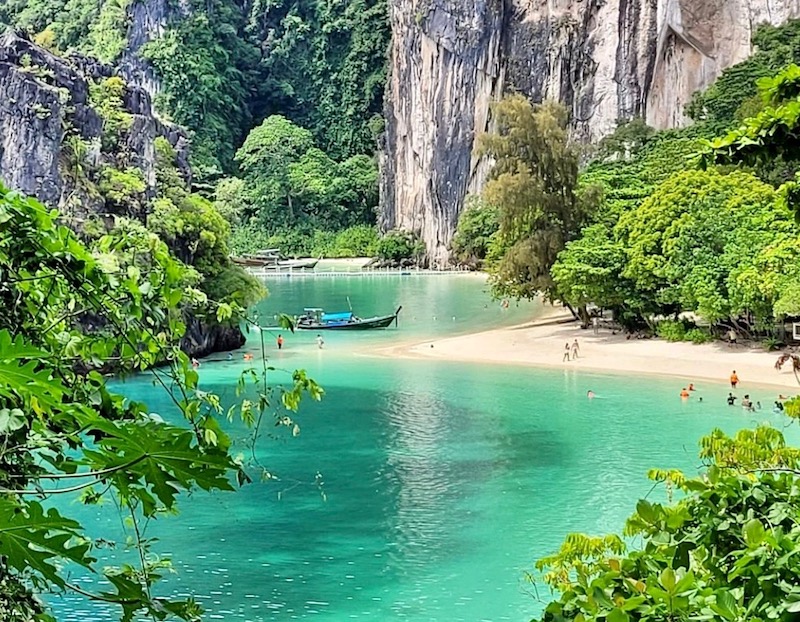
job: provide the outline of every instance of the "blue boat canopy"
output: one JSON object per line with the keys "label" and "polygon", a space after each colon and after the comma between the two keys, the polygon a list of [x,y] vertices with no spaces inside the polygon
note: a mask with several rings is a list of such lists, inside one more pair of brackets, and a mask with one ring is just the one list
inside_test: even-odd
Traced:
{"label": "blue boat canopy", "polygon": [[322,322],[332,322],[347,321],[351,320],[353,316],[353,312],[343,312],[337,313],[323,314],[321,318]]}

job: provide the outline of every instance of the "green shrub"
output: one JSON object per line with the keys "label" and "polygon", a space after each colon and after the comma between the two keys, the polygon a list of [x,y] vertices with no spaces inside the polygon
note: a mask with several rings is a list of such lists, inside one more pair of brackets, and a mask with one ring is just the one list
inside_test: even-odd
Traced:
{"label": "green shrub", "polygon": [[203,289],[210,298],[218,302],[234,302],[246,308],[261,300],[267,293],[262,283],[239,266],[231,265],[213,275],[206,278],[203,283]]}
{"label": "green shrub", "polygon": [[677,321],[666,320],[659,323],[657,327],[657,336],[670,342],[677,342],[685,340],[687,334],[686,327],[683,322]]}
{"label": "green shrub", "polygon": [[689,341],[695,344],[701,344],[708,343],[714,340],[714,336],[709,331],[698,328],[692,328],[685,333],[684,340]]}
{"label": "green shrub", "polygon": [[147,188],[141,169],[129,168],[122,171],[112,167],[105,167],[100,171],[98,187],[99,191],[110,207],[128,213],[135,212],[141,208],[144,200],[144,193]]}
{"label": "green shrub", "polygon": [[336,233],[329,231],[323,231],[319,230],[314,232],[311,241],[311,247],[312,249],[310,254],[314,257],[332,257],[336,256],[334,253],[336,242]]}
{"label": "green shrub", "polygon": [[466,207],[459,218],[457,228],[451,246],[455,258],[459,261],[472,264],[481,262],[489,255],[491,242],[498,237],[499,223],[499,213],[496,208],[487,204],[479,197],[468,197]]}
{"label": "green shrub", "polygon": [[416,234],[412,232],[399,230],[394,230],[388,232],[385,236],[378,241],[376,250],[377,254],[381,259],[395,261],[399,261],[405,259],[416,259],[424,253],[424,245]]}
{"label": "green shrub", "polygon": [[367,225],[356,225],[337,232],[318,230],[314,231],[304,227],[282,229],[272,234],[267,233],[262,226],[254,221],[234,227],[230,239],[230,246],[234,255],[252,253],[265,248],[278,248],[285,255],[332,258],[370,257],[377,256],[378,237],[377,228]]}
{"label": "green shrub", "polygon": [[102,146],[105,151],[113,151],[118,145],[122,136],[131,130],[133,123],[133,116],[126,110],[124,105],[125,83],[120,77],[114,76],[89,85],[89,103],[101,117],[103,121],[102,140]]}
{"label": "green shrub", "polygon": [[774,336],[770,336],[765,338],[762,342],[763,347],[769,352],[775,351],[780,349],[784,346],[784,342],[780,339]]}
{"label": "green shrub", "polygon": [[367,225],[356,225],[345,229],[337,233],[333,245],[331,257],[341,258],[350,257],[371,257],[377,254],[379,239],[377,230],[375,227]]}

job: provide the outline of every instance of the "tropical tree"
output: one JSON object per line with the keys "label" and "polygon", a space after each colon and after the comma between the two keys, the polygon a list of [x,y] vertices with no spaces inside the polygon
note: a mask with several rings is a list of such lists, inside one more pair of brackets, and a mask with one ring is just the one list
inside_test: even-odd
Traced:
{"label": "tropical tree", "polygon": [[744,312],[755,311],[762,319],[771,316],[771,304],[754,309],[740,308],[734,292],[737,288],[735,281],[742,271],[752,265],[759,251],[767,247],[781,231],[793,235],[787,213],[776,207],[776,191],[750,174],[739,172],[723,175],[715,171],[687,171],[674,176],[664,183],[638,208],[622,216],[617,227],[617,235],[626,248],[628,259],[623,275],[632,280],[638,292],[663,312],[693,310],[712,322],[735,317]]}
{"label": "tropical tree", "polygon": [[597,203],[597,195],[591,191],[578,193],[578,153],[568,140],[566,110],[562,105],[550,102],[540,105],[532,104],[522,96],[513,94],[493,106],[497,131],[481,135],[478,140],[478,155],[491,159],[493,166],[482,197],[499,211],[499,237],[503,253],[492,272],[492,285],[496,294],[532,298],[539,294],[551,295],[555,294],[550,269],[567,242],[576,237]]}
{"label": "tropical tree", "polygon": [[579,308],[584,307],[591,303],[613,310],[616,318],[624,323],[627,309],[642,306],[636,304],[637,296],[633,283],[623,275],[628,260],[625,247],[605,224],[595,224],[584,229],[580,238],[569,243],[559,254],[556,262],[552,268],[552,275],[559,298],[569,304]]}
{"label": "tropical tree", "polygon": [[283,116],[275,115],[269,117],[259,126],[250,132],[241,148],[236,152],[236,159],[244,175],[244,180],[248,184],[255,208],[263,212],[262,218],[281,224],[294,224],[296,216],[293,203],[289,175],[289,166],[298,162],[313,146],[312,136],[309,131],[294,124]]}
{"label": "tropical tree", "polygon": [[[774,166],[776,162],[795,162],[800,160],[800,66],[792,64],[775,76],[763,78],[758,81],[758,89],[763,102],[763,109],[756,116],[746,119],[740,126],[723,137],[707,142],[701,156],[701,163],[705,166],[712,164],[740,164],[751,167],[758,167],[763,165]],[[794,181],[784,184],[783,191],[787,204],[800,216],[800,186]]]}

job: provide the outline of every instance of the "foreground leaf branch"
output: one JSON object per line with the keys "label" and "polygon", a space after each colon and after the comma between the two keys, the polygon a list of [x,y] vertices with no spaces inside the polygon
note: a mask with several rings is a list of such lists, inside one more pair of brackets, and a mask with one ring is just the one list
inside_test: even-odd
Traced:
{"label": "foreground leaf branch", "polygon": [[[0,303],[7,312],[0,319],[0,592],[21,620],[50,618],[35,594],[69,589],[88,598],[118,605],[123,622],[143,615],[156,621],[174,617],[197,620],[202,610],[193,600],[177,601],[156,597],[153,588],[170,562],[152,554],[152,541],[146,538],[141,523],[174,511],[181,493],[193,490],[228,490],[251,480],[248,469],[261,467],[232,457],[233,443],[221,425],[226,414],[218,397],[199,388],[197,372],[177,345],[185,330],[183,316],[198,304],[232,320],[244,311],[233,303],[216,304],[194,289],[193,277],[158,238],[142,228],[123,222],[88,249],[43,206],[0,187]],[[84,526],[50,505],[51,498],[81,491],[85,503],[98,503],[108,495],[126,516],[130,549],[136,553],[137,564],[103,569],[95,550],[109,539],[108,534],[88,534]],[[146,369],[183,417],[176,424],[150,413],[146,406],[110,391],[101,372],[129,373]],[[267,385],[267,364],[264,360],[256,408],[259,418],[272,409],[278,422],[296,410],[304,394],[319,400],[323,391],[302,372],[294,372],[289,387]],[[64,562],[72,562],[106,578],[113,590],[96,594],[65,579]],[[227,410],[228,416],[238,409],[247,423],[253,408],[244,402]],[[251,430],[253,447],[259,436],[257,427]]]}

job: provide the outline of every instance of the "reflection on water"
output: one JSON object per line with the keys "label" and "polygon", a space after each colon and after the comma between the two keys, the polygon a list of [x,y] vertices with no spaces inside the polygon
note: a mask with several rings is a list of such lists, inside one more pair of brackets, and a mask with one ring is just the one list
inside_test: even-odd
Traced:
{"label": "reflection on water", "polygon": [[450,435],[448,414],[434,394],[422,387],[418,394],[404,393],[393,394],[391,403],[385,404],[387,422],[393,430],[387,449],[386,472],[397,488],[395,495],[395,514],[390,520],[393,541],[398,555],[397,563],[401,569],[435,562],[446,542],[445,522],[450,519],[446,510],[451,504],[450,497],[457,492],[458,482],[453,480],[452,465],[444,461],[439,451]]}

